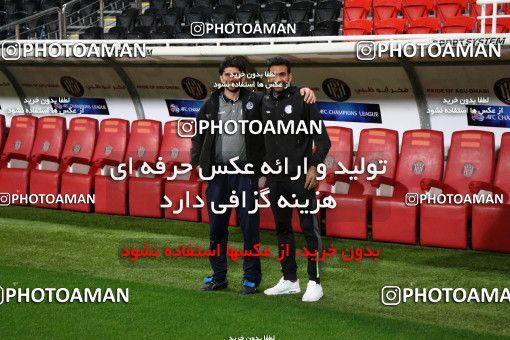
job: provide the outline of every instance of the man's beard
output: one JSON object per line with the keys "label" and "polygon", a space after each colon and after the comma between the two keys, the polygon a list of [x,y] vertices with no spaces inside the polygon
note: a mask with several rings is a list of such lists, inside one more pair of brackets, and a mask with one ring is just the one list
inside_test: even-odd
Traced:
{"label": "man's beard", "polygon": [[227,89],[231,92],[232,92],[236,93],[240,91],[240,87],[234,86],[236,87],[227,87]]}

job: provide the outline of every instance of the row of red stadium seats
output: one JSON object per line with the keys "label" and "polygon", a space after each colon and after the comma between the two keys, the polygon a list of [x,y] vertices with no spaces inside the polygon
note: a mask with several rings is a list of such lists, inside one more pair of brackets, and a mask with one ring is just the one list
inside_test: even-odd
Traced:
{"label": "row of red stadium seats", "polygon": [[[353,161],[353,131],[348,128],[329,126],[328,131],[332,146],[326,159],[327,176],[318,186],[319,198],[330,194],[334,199],[337,207],[320,212],[325,219],[325,236],[367,239],[371,220],[373,240],[456,248],[468,248],[470,236],[473,249],[510,252],[510,234],[506,223],[510,216],[510,133],[503,133],[498,160],[496,165],[494,133],[476,130],[460,131],[453,133],[447,161],[444,167],[443,132],[431,130],[412,130],[404,132],[400,151],[397,131],[379,128],[363,129],[360,135],[356,156]],[[0,192],[14,194],[95,195],[95,204],[34,204],[42,207],[100,213],[175,219],[207,222],[207,208],[186,207],[178,214],[161,207],[164,194],[174,201],[200,196],[205,200],[206,184],[201,182],[196,173],[170,181],[165,180],[174,166],[189,162],[191,140],[177,136],[177,121],[166,122],[163,133],[162,122],[145,119],[131,122],[121,119],[104,119],[99,126],[97,119],[81,117],[71,119],[68,132],[64,117],[50,117],[14,116],[7,135],[4,116],[0,116],[1,142],[3,150],[0,165]],[[409,204],[408,193],[421,195],[427,192],[472,197],[481,193],[503,196],[502,204],[436,203]],[[123,162],[132,162],[133,173],[123,180],[114,180],[109,176],[111,169]],[[166,164],[167,173],[152,176],[135,171],[145,162],[153,167],[158,161]],[[274,229],[274,224],[270,209],[261,207],[261,228]],[[383,170],[375,179],[357,169],[365,167],[365,162]],[[340,173],[339,169],[351,169],[355,176]],[[232,213],[230,224],[236,226],[236,216]],[[298,230],[297,217],[293,227]]]}
{"label": "row of red stadium seats", "polygon": [[[332,194],[337,204],[335,209],[326,211],[325,224],[326,236],[367,239],[368,233],[369,216],[372,215],[372,240],[416,244],[419,236],[421,245],[457,248],[466,248],[468,244],[469,221],[471,221],[472,249],[510,252],[510,234],[505,221],[510,217],[510,180],[506,174],[510,171],[510,133],[503,134],[497,168],[495,164],[494,137],[492,132],[476,131],[458,131],[453,134],[444,176],[443,171],[443,132],[431,130],[412,130],[404,133],[399,156],[398,150],[398,135],[396,131],[385,129],[366,129],[361,132],[354,165],[359,168],[364,158],[373,161],[380,159],[387,160],[386,173],[372,181],[367,180],[367,176],[363,175],[353,180],[341,175],[330,175],[327,182],[320,185],[320,195]],[[445,195],[456,195],[471,196],[483,190],[502,195],[504,204],[495,205],[445,204],[414,204],[410,202],[409,193],[423,194],[431,189],[440,191]],[[352,130],[344,128],[329,126],[328,131],[333,145],[328,156],[352,169]],[[275,228],[269,210],[261,214],[261,228]],[[390,188],[390,197],[378,194],[386,189]],[[331,192],[330,188],[338,188]],[[297,222],[293,227],[297,230]],[[331,159],[327,164],[332,165]]]}
{"label": "row of red stadium seats", "polygon": [[[447,18],[442,24],[438,18],[430,17],[422,17],[416,18],[407,23],[405,19],[393,18],[376,21],[365,19],[352,20],[344,23],[343,30],[343,35],[370,35],[401,34],[405,33],[412,34],[456,33],[472,33],[476,24],[476,19],[471,17],[458,16]],[[506,33],[510,32],[510,18],[499,18],[496,24],[496,33]],[[485,30],[489,34],[492,29],[492,22],[487,20]],[[480,25],[478,25],[478,31],[480,31]]]}
{"label": "row of red stadium seats", "polygon": [[[477,32],[481,32],[481,21],[476,18],[482,14],[481,6],[474,1],[461,0],[362,0],[347,0],[344,5],[343,30],[343,35],[350,35],[387,34],[401,34],[405,32],[413,34],[420,33],[426,34],[433,33],[471,33],[476,28]],[[498,18],[496,26],[497,33],[505,33],[510,31],[510,23],[509,18]],[[510,14],[510,7],[507,3],[497,7],[497,13]],[[485,16],[492,15],[494,7],[487,4]],[[491,19],[486,19],[486,32],[490,32],[492,28]],[[372,20],[368,20],[370,11],[372,11]],[[432,12],[435,16],[429,16]]]}
{"label": "row of red stadium seats", "polygon": [[[469,0],[346,0],[344,4],[344,21],[368,18],[371,10],[372,16],[374,20],[381,20],[391,18],[395,18],[401,15],[409,22],[414,19],[420,17],[427,17],[434,12],[443,23],[448,18],[466,14],[475,18],[482,15],[482,6],[476,4],[476,1]],[[510,14],[510,5],[506,4],[501,4],[496,7],[496,13],[503,12],[501,13]],[[492,15],[494,9],[493,5],[486,5],[486,11],[485,15]]]}

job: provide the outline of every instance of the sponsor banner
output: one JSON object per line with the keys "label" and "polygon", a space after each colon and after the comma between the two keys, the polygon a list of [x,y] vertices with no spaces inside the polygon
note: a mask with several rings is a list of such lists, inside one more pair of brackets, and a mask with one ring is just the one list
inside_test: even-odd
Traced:
{"label": "sponsor banner", "polygon": [[61,101],[59,97],[49,97],[50,101],[55,101],[51,103],[53,109],[57,110],[59,114],[60,113],[71,114],[94,115],[109,115],[108,107],[104,98],[68,98],[68,102]]}
{"label": "sponsor banner", "polygon": [[495,106],[473,105],[467,105],[467,118],[469,126],[476,126],[497,127],[510,128],[510,106]]}
{"label": "sponsor banner", "polygon": [[197,116],[200,109],[204,101],[198,100],[181,100],[167,99],[165,100],[169,113],[169,115],[173,117],[182,117],[193,118]]}
{"label": "sponsor banner", "polygon": [[367,123],[373,123],[382,124],[382,119],[381,112],[379,104],[354,103],[348,102],[350,103],[322,102],[320,101],[316,103],[323,120],[327,121]]}

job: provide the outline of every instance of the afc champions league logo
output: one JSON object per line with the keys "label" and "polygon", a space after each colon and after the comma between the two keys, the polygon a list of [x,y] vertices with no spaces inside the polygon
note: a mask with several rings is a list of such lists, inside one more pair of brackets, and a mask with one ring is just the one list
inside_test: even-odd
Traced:
{"label": "afc champions league logo", "polygon": [[334,78],[328,78],[323,81],[322,86],[323,92],[331,99],[338,102],[342,102],[348,100],[351,96],[351,91],[349,87],[346,83],[341,80]]}
{"label": "afc champions league logo", "polygon": [[84,92],[84,88],[80,82],[76,79],[72,77],[68,76],[64,76],[60,78],[60,83],[64,90],[69,94],[74,97],[79,97],[83,96]]}
{"label": "afc champions league logo", "polygon": [[502,78],[495,82],[494,87],[494,92],[497,98],[502,102],[508,105],[510,105],[510,78]]}
{"label": "afc champions league logo", "polygon": [[474,108],[470,108],[470,112],[469,110],[470,116],[472,121],[477,121],[482,122],[484,121],[484,117],[483,113],[479,112],[478,110]]}
{"label": "afc champions league logo", "polygon": [[194,99],[199,100],[205,99],[207,95],[207,89],[205,85],[199,80],[194,78],[188,77],[182,78],[181,85],[182,88],[188,96]]}
{"label": "afc champions league logo", "polygon": [[176,114],[178,114],[180,111],[179,107],[175,104],[174,103],[170,104],[170,112]]}

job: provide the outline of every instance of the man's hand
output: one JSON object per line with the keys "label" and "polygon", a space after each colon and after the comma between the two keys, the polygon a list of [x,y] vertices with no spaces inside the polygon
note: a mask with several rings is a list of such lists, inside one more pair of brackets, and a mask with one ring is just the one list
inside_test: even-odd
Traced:
{"label": "man's hand", "polygon": [[318,174],[317,169],[315,166],[312,166],[308,169],[304,187],[305,187],[305,189],[311,190],[315,188],[318,184],[317,177]]}
{"label": "man's hand", "polygon": [[316,97],[314,91],[307,87],[303,87],[305,88],[301,88],[300,91],[301,96],[304,96],[304,101],[309,104],[314,104],[316,101]]}

